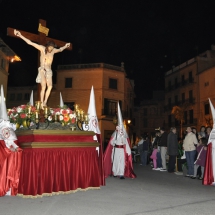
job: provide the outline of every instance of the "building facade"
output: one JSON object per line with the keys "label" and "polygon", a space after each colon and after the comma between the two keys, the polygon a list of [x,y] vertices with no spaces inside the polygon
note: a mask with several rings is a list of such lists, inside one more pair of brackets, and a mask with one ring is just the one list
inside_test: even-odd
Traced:
{"label": "building facade", "polygon": [[72,109],[74,109],[74,104],[79,104],[81,108],[87,113],[88,109],[91,87],[93,86],[95,95],[96,109],[100,128],[103,141],[108,140],[115,129],[115,125],[112,120],[116,117],[117,109],[117,103],[119,100],[124,121],[125,126],[129,135],[132,136],[132,118],[134,94],[134,84],[132,80],[126,78],[126,75],[123,64],[121,67],[106,64],[102,63],[97,63],[95,64],[88,64],[66,65],[62,65],[58,66],[57,73],[57,80],[55,88],[52,91],[48,103],[49,107],[56,107],[60,102],[60,94],[61,92],[64,103]]}
{"label": "building facade", "polygon": [[[184,131],[187,126],[196,127],[198,129],[205,123],[202,114],[201,99],[202,91],[204,91],[202,80],[200,84],[200,75],[205,77],[205,71],[211,68],[215,65],[215,52],[213,46],[212,49],[205,52],[196,57],[189,60],[167,72],[165,75],[165,104],[164,108],[165,120],[165,127],[169,129],[172,126],[180,127],[180,121],[176,120],[174,116],[171,112],[174,106],[178,106],[182,109],[184,113],[184,118],[183,127]],[[212,73],[209,74],[213,77]]]}
{"label": "building facade", "polygon": [[3,90],[4,88],[5,97],[7,94],[7,90],[8,78],[9,72],[8,74],[9,67],[9,63],[15,61],[20,61],[20,59],[10,47],[0,38],[0,85],[3,85]]}
{"label": "building facade", "polygon": [[152,99],[142,101],[140,105],[134,107],[134,112],[135,124],[133,130],[134,128],[135,133],[134,142],[136,142],[135,140],[140,138],[140,136],[145,135],[143,134],[150,136],[148,137],[153,137],[155,134],[155,129],[164,126],[165,119],[164,116],[164,107],[165,99],[164,101],[165,96],[164,91],[155,91],[154,90]]}

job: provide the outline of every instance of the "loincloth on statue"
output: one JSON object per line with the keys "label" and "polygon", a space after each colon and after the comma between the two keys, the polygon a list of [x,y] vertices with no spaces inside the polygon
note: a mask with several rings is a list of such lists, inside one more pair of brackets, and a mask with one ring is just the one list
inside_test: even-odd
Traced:
{"label": "loincloth on statue", "polygon": [[47,81],[48,81],[49,78],[53,78],[52,77],[53,74],[51,69],[46,69],[42,67],[39,67],[38,70],[38,74],[36,79],[36,83],[41,83],[41,73],[42,71],[44,75]]}

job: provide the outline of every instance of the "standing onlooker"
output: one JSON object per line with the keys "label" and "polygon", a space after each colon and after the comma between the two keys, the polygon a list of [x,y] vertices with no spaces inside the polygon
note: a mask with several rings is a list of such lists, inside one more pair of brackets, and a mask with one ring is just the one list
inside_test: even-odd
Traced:
{"label": "standing onlooker", "polygon": [[198,134],[196,128],[192,127],[192,131],[196,136],[197,140],[198,138]]}
{"label": "standing onlooker", "polygon": [[202,180],[204,175],[204,170],[206,158],[207,152],[207,142],[208,142],[206,138],[201,138],[200,140],[200,144],[197,148],[197,152],[198,154],[194,167],[194,176],[190,178],[195,179],[197,175],[197,170],[200,165],[201,167],[201,177],[200,175],[199,180]]}
{"label": "standing onlooker", "polygon": [[157,146],[155,146],[152,153],[150,157],[153,161],[153,170],[157,169]]}
{"label": "standing onlooker", "polygon": [[156,146],[157,150],[157,163],[156,167],[158,168],[153,168],[153,170],[160,170],[162,167],[162,163],[160,149],[159,143],[160,139],[160,135],[161,135],[159,130],[158,132],[157,130],[155,139],[153,143],[153,148],[155,148]]}
{"label": "standing onlooker", "polygon": [[166,168],[166,160],[167,144],[167,135],[168,135],[164,128],[160,128],[160,132],[161,134],[159,144],[161,153],[162,167],[160,170],[161,171],[167,171]]}
{"label": "standing onlooker", "polygon": [[178,140],[176,132],[176,128],[175,127],[171,127],[170,132],[168,135],[167,140],[167,153],[169,156],[168,171],[169,173],[173,173],[175,169],[176,160],[178,153]]}
{"label": "standing onlooker", "polygon": [[198,144],[198,142],[196,136],[192,131],[191,127],[187,127],[187,135],[186,135],[183,143],[183,147],[185,152],[187,163],[188,171],[186,177],[192,177],[194,173],[194,164],[196,152],[196,147],[194,146]]}
{"label": "standing onlooker", "polygon": [[141,162],[142,166],[146,166],[147,165],[147,161],[149,146],[149,140],[147,136],[144,136],[143,139],[142,150],[143,148],[141,156]]}
{"label": "standing onlooker", "polygon": [[210,128],[212,127],[207,127],[206,130],[206,137],[205,135],[206,139],[209,139],[210,133],[212,129]]}
{"label": "standing onlooker", "polygon": [[205,137],[206,135],[206,131],[205,126],[201,126],[200,131],[199,133],[198,131],[198,136]]}

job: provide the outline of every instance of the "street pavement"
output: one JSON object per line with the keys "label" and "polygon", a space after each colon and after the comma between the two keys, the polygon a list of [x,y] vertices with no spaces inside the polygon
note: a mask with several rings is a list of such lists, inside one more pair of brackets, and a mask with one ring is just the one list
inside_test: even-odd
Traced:
{"label": "street pavement", "polygon": [[149,165],[144,167],[139,165],[138,163],[134,163],[134,170],[137,175],[137,179],[129,179],[121,180],[118,178],[110,177],[106,179],[106,186],[102,186],[99,190],[94,190],[80,191],[71,194],[55,195],[50,197],[34,198],[35,199],[27,198],[6,196],[0,198],[0,215],[143,215],[147,214],[152,215],[183,215],[192,215],[205,214],[210,215],[215,214],[215,187],[211,186],[203,186],[201,181],[197,179],[193,179],[167,172],[153,171]]}

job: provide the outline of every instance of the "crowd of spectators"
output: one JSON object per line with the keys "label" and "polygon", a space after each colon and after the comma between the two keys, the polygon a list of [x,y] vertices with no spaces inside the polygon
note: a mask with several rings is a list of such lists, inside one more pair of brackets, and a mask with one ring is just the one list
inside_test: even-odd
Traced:
{"label": "crowd of spectators", "polygon": [[188,126],[180,139],[177,134],[178,132],[175,127],[171,127],[169,131],[168,131],[163,128],[156,129],[155,137],[150,138],[146,135],[141,136],[138,141],[137,148],[137,152],[140,157],[140,165],[143,166],[150,164],[152,168],[152,170],[171,173],[174,173],[178,175],[185,175],[185,177],[189,177],[192,179],[197,179],[202,180],[204,175],[204,170],[206,158],[207,150],[207,145],[209,136],[212,129],[209,127],[201,126],[199,131],[195,128]]}

